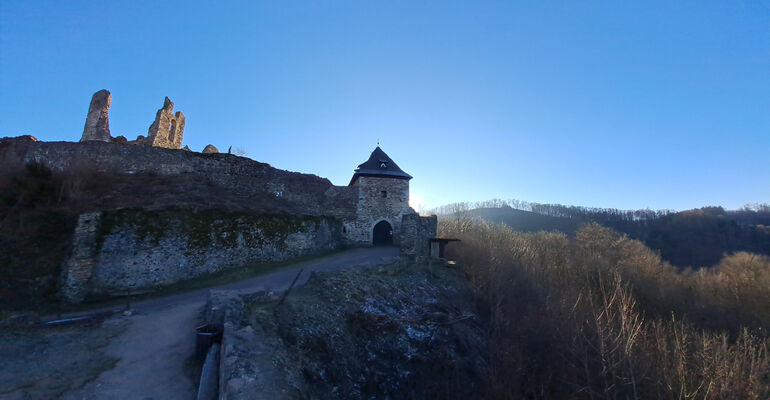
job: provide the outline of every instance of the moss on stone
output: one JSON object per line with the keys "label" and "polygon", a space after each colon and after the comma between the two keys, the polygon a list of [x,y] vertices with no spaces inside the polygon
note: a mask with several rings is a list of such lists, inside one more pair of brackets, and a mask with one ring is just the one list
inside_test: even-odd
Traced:
{"label": "moss on stone", "polygon": [[259,247],[271,243],[276,244],[279,250],[286,250],[286,238],[293,233],[307,230],[311,227],[317,229],[323,222],[334,223],[336,219],[328,217],[293,215],[254,215],[234,213],[220,210],[206,210],[202,211],[185,209],[147,210],[138,209],[120,209],[103,212],[99,233],[97,237],[97,245],[101,245],[107,236],[130,227],[141,241],[149,241],[154,245],[158,245],[161,239],[171,231],[183,234],[187,239],[188,247],[207,248],[214,246],[237,247],[241,236],[244,247]]}

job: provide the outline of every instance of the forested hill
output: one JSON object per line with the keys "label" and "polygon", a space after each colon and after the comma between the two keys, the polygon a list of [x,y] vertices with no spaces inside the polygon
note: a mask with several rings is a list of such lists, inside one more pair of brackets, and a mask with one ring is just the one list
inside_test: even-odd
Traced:
{"label": "forested hill", "polygon": [[502,206],[467,209],[461,212],[471,216],[477,216],[491,222],[504,223],[514,230],[526,232],[545,231],[559,231],[572,236],[582,224],[596,222],[644,242],[648,247],[658,250],[663,258],[678,267],[689,267],[710,266],[718,263],[724,254],[741,251],[770,255],[770,211],[763,206],[756,210],[749,209],[729,211],[719,207],[709,207],[679,212],[627,211],[591,209],[553,205],[536,205],[532,208],[540,212],[519,210],[503,204]]}

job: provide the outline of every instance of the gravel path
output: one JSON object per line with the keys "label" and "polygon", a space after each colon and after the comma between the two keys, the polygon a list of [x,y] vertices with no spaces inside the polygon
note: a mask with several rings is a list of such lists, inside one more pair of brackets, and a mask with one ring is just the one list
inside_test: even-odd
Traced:
{"label": "gravel path", "polygon": [[65,394],[62,398],[67,400],[94,399],[140,399],[144,400],[181,399],[193,399],[198,386],[184,370],[184,364],[193,355],[195,342],[194,329],[199,320],[199,314],[206,301],[208,291],[212,289],[224,289],[250,291],[265,290],[281,290],[287,288],[300,269],[304,270],[296,285],[304,284],[312,272],[326,271],[357,266],[364,267],[392,262],[397,257],[398,249],[393,247],[377,247],[373,248],[359,248],[303,262],[267,275],[229,284],[141,302],[134,305],[137,315],[129,316],[118,316],[108,319],[104,324],[126,324],[125,331],[110,341],[105,351],[107,355],[119,359],[114,368],[103,373],[83,387]]}

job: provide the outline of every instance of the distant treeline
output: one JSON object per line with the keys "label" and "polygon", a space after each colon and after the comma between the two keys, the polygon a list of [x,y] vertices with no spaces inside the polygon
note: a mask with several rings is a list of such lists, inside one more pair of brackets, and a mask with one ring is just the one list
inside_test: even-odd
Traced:
{"label": "distant treeline", "polygon": [[[593,219],[605,221],[629,221],[652,220],[678,213],[677,211],[668,209],[656,210],[649,209],[627,210],[620,209],[578,206],[568,206],[560,204],[548,204],[532,202],[516,199],[492,199],[478,202],[464,202],[449,204],[432,209],[427,212],[439,215],[447,215],[462,211],[484,208],[510,208],[553,217],[580,219]],[[718,206],[711,206],[682,212],[694,212],[717,216],[722,215],[738,222],[755,225],[770,225],[770,204],[760,203],[744,205],[740,210],[728,210]]]}
{"label": "distant treeline", "polygon": [[514,199],[508,200],[494,199],[475,203],[456,203],[440,207],[431,211],[439,216],[464,215],[479,217],[490,222],[503,223],[515,230],[524,232],[559,231],[571,236],[584,224],[594,222],[611,228],[643,242],[648,246],[660,252],[661,256],[672,264],[681,267],[696,267],[717,264],[724,254],[745,251],[770,255],[770,204],[751,204],[737,210],[726,210],[721,207],[707,207],[679,212],[672,210],[626,210],[533,203]]}

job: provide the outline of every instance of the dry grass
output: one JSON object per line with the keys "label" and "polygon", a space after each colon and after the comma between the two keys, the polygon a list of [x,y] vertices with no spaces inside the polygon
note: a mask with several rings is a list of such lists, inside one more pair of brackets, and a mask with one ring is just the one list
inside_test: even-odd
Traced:
{"label": "dry grass", "polygon": [[726,256],[720,264],[710,269],[679,272],[642,244],[595,224],[584,226],[572,241],[560,233],[521,234],[499,225],[492,225],[464,218],[441,220],[440,236],[461,238],[464,242],[449,249],[450,255],[464,266],[488,313],[491,397],[503,399],[549,399],[572,398],[599,399],[770,399],[770,359],[768,355],[770,316],[770,262],[768,258],[745,253]]}

